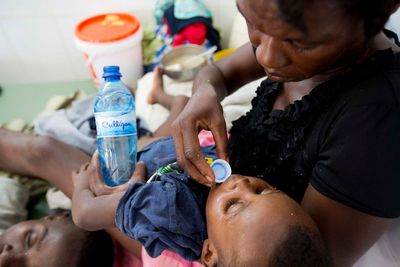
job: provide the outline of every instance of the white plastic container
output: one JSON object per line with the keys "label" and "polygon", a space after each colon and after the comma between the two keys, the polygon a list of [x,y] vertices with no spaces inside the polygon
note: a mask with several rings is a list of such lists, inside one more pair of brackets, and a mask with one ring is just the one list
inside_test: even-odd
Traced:
{"label": "white plastic container", "polygon": [[123,81],[129,88],[136,88],[138,79],[143,75],[143,69],[141,41],[143,37],[143,32],[139,20],[130,14],[118,13],[99,15],[86,19],[79,23],[76,28],[74,37],[75,43],[79,50],[83,52],[88,67],[91,75],[96,84],[99,85],[102,81],[103,67],[109,65],[116,65],[120,66],[121,72],[124,73]]}

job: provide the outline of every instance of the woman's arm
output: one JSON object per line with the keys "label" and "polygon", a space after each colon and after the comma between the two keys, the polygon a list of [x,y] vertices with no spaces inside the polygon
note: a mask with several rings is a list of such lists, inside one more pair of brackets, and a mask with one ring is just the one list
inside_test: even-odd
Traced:
{"label": "woman's arm", "polygon": [[374,244],[387,228],[394,219],[381,218],[369,215],[348,207],[323,195],[310,185],[307,189],[302,202],[302,206],[315,221],[323,237],[326,241],[333,258],[335,266],[341,267],[352,266],[358,258],[370,248]]}
{"label": "woman's arm", "polygon": [[214,175],[209,166],[205,161],[200,149],[198,138],[198,132],[203,129],[211,131],[214,137],[219,158],[227,159],[227,141],[226,126],[220,102],[223,98],[245,84],[266,74],[263,69],[257,62],[251,44],[247,43],[225,58],[215,63],[204,68],[196,75],[193,86],[193,94],[186,106],[171,126],[173,129],[172,133],[175,143],[178,163],[182,167],[196,180],[202,184],[211,185],[214,180]]}
{"label": "woman's arm", "polygon": [[248,42],[237,49],[231,54],[218,61],[213,64],[203,68],[195,78],[193,86],[193,93],[195,93],[203,84],[208,83],[212,84],[216,91],[222,91],[219,95],[221,96],[220,101],[227,95],[231,94],[242,86],[266,75],[264,69],[258,63],[254,54],[253,47],[250,42]]}

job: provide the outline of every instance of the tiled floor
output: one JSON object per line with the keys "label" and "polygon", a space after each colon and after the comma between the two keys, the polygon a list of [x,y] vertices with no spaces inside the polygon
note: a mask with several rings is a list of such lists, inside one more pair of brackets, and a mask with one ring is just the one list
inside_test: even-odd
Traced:
{"label": "tiled floor", "polygon": [[47,101],[51,96],[58,95],[72,95],[76,90],[80,89],[84,91],[89,95],[95,93],[96,89],[92,81],[81,81],[77,82],[51,83],[43,84],[21,85],[1,85],[3,89],[0,98],[0,124],[14,118],[21,118],[27,121],[31,121],[44,107]]}

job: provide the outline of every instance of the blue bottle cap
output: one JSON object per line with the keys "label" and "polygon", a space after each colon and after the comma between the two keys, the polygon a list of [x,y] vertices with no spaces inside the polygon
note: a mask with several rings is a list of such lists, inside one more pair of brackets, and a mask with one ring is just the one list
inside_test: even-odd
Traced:
{"label": "blue bottle cap", "polygon": [[231,168],[228,162],[224,160],[220,159],[219,159],[212,161],[211,167],[214,173],[216,183],[221,183],[228,179],[231,174]]}
{"label": "blue bottle cap", "polygon": [[104,66],[103,69],[103,78],[107,79],[108,78],[118,78],[122,77],[119,66]]}

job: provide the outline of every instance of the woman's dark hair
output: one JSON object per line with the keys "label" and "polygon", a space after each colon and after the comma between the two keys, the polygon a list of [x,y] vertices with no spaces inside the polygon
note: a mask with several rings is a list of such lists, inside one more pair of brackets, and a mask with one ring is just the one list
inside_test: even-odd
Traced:
{"label": "woman's dark hair", "polygon": [[333,262],[324,242],[319,234],[310,230],[303,226],[289,226],[285,239],[277,246],[276,246],[268,264],[265,266],[276,267],[329,267],[333,266]]}
{"label": "woman's dark hair", "polygon": [[[348,14],[361,19],[364,23],[364,28],[366,37],[369,38],[375,35],[380,31],[381,31],[391,14],[399,4],[400,0],[383,0],[379,1],[373,0],[330,0],[344,10]],[[308,31],[307,30],[303,16],[304,8],[308,1],[310,2],[316,0],[277,0],[280,10],[284,20],[304,32]]]}

